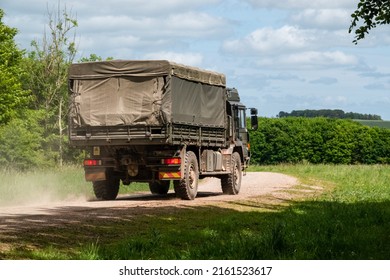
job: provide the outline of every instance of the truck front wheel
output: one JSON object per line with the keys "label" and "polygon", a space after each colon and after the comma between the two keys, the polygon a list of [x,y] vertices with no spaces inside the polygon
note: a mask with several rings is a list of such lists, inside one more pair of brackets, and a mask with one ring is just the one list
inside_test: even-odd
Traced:
{"label": "truck front wheel", "polygon": [[113,176],[112,171],[110,170],[106,170],[106,180],[100,181],[94,181],[93,183],[93,187],[94,193],[97,199],[102,200],[114,200],[117,196],[119,191],[120,179]]}
{"label": "truck front wheel", "polygon": [[197,194],[199,177],[199,170],[197,158],[194,152],[188,151],[185,156],[184,163],[184,167],[181,171],[183,175],[182,179],[174,182],[174,188],[176,195],[182,199],[189,200],[194,200]]}
{"label": "truck front wheel", "polygon": [[235,195],[239,193],[241,185],[242,174],[241,165],[241,161],[239,153],[235,152],[234,152],[231,157],[231,164],[230,162],[231,169],[231,173],[227,175],[224,175],[221,179],[222,190],[224,194],[230,194]]}

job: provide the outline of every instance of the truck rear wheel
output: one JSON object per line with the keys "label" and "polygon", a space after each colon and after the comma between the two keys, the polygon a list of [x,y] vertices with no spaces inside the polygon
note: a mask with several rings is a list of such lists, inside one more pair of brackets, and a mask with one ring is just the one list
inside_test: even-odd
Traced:
{"label": "truck rear wheel", "polygon": [[164,195],[168,193],[170,185],[170,181],[164,181],[160,180],[162,181],[158,181],[150,182],[149,184],[149,188],[152,194],[155,194]]}
{"label": "truck rear wheel", "polygon": [[93,187],[94,193],[97,199],[102,200],[114,200],[117,196],[119,191],[120,179],[113,176],[112,171],[108,170],[106,170],[106,180],[100,181],[94,181],[93,183]]}
{"label": "truck rear wheel", "polygon": [[231,157],[231,173],[227,175],[224,175],[221,179],[222,190],[224,194],[228,194],[235,195],[239,193],[241,185],[242,173],[241,166],[241,162],[240,155],[236,152],[234,152]]}
{"label": "truck rear wheel", "polygon": [[174,181],[174,188],[176,195],[182,199],[189,200],[194,200],[197,195],[199,176],[199,170],[197,158],[194,152],[188,151],[185,156],[184,163],[184,167],[182,171],[184,178],[179,181]]}

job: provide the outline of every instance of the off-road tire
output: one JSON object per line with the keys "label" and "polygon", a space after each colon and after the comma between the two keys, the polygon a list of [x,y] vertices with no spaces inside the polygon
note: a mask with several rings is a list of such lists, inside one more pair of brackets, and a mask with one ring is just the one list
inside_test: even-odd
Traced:
{"label": "off-road tire", "polygon": [[170,181],[164,181],[163,180],[159,181],[149,182],[149,188],[152,194],[165,195],[168,193],[170,186]]}
{"label": "off-road tire", "polygon": [[117,196],[119,191],[120,179],[118,178],[113,176],[113,171],[111,170],[106,170],[106,180],[100,181],[94,181],[93,184],[93,188],[95,196],[98,200],[112,200],[116,199]]}
{"label": "off-road tire", "polygon": [[176,195],[182,199],[187,200],[194,200],[197,195],[199,176],[199,170],[198,161],[196,156],[194,152],[188,151],[185,156],[184,161],[184,167],[181,171],[183,175],[183,179],[174,182],[174,188]]}
{"label": "off-road tire", "polygon": [[226,194],[235,195],[239,193],[241,186],[242,174],[241,161],[239,153],[235,152],[231,155],[231,160],[230,164],[231,168],[231,173],[223,176],[221,178],[221,184],[223,193]]}

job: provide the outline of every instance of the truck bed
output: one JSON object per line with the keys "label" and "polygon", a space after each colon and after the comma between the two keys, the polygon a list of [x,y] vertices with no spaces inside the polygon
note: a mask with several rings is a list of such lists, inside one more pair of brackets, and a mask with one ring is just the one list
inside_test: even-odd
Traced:
{"label": "truck bed", "polygon": [[71,144],[78,146],[107,145],[159,145],[163,144],[172,145],[187,144],[205,146],[226,146],[227,132],[227,121],[225,75],[181,65],[166,61],[108,61],[74,64],[70,67],[69,76],[70,93],[71,97],[69,131]]}

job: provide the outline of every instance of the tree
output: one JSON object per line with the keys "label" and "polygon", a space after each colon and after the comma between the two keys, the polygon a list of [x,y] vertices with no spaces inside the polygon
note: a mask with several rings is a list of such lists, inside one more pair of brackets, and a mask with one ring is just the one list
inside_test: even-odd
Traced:
{"label": "tree", "polygon": [[52,162],[47,160],[45,151],[42,148],[43,138],[42,140],[43,129],[40,123],[45,111],[33,110],[29,110],[27,109],[20,112],[19,118],[13,118],[5,125],[0,128],[0,166],[3,168],[11,168],[19,170],[25,170],[37,167],[49,166]]}
{"label": "tree", "polygon": [[377,115],[369,114],[363,114],[351,112],[346,113],[342,110],[338,109],[334,110],[329,109],[315,110],[311,110],[305,109],[307,110],[294,110],[290,113],[288,113],[283,111],[279,112],[278,116],[279,118],[290,117],[304,117],[308,118],[323,117],[343,119],[351,119],[372,120],[382,120],[381,116]]}
{"label": "tree", "polygon": [[[377,25],[390,24],[390,0],[360,0],[356,9],[351,16],[352,18],[352,22],[349,29],[350,34],[356,27],[355,34],[355,38],[354,43],[357,44],[359,40],[364,39],[371,29],[377,27]],[[362,20],[364,23],[359,26],[358,25],[359,20]]]}
{"label": "tree", "polygon": [[5,124],[11,120],[16,114],[18,109],[26,105],[29,99],[29,91],[23,89],[22,86],[21,79],[24,73],[21,68],[21,63],[23,55],[23,51],[19,50],[16,45],[14,39],[17,33],[17,29],[9,27],[2,22],[4,14],[3,10],[0,9],[0,125]]}
{"label": "tree", "polygon": [[[103,61],[102,57],[95,54],[90,54],[90,56],[88,57],[84,57],[79,60],[79,62],[94,62]],[[113,57],[110,57],[106,58],[106,62],[107,61],[113,60]]]}
{"label": "tree", "polygon": [[61,166],[63,161],[63,156],[67,111],[68,100],[67,85],[68,67],[73,61],[77,52],[74,29],[77,27],[77,22],[67,10],[66,6],[62,11],[58,5],[56,12],[48,10],[48,32],[45,31],[43,38],[41,42],[35,41],[32,42],[33,51],[30,52],[25,64],[28,72],[30,73],[27,84],[34,94],[35,100],[34,104],[35,109],[43,109],[47,113],[45,120],[44,127],[49,151],[52,143],[55,143],[55,148],[59,165]]}

